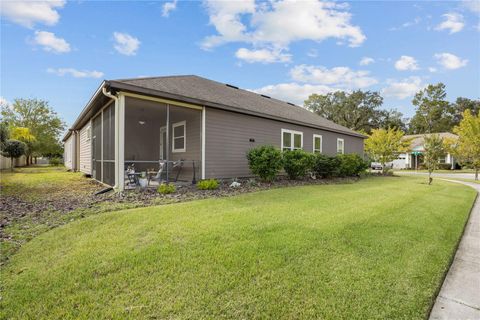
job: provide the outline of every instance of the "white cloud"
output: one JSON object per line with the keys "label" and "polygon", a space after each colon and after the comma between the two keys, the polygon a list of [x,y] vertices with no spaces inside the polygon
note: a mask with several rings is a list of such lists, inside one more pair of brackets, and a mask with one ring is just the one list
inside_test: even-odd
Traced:
{"label": "white cloud", "polygon": [[56,37],[54,33],[43,31],[36,31],[35,34],[34,43],[42,46],[45,51],[57,53],[65,53],[71,50],[69,43],[62,38]]}
{"label": "white cloud", "polygon": [[376,61],[373,58],[369,57],[364,57],[360,60],[359,64],[362,66],[365,66],[373,63]]}
{"label": "white cloud", "polygon": [[400,59],[395,62],[395,67],[396,69],[401,71],[412,70],[418,70],[419,68],[416,59],[410,56],[401,56]]}
{"label": "white cloud", "polygon": [[178,0],[175,0],[171,2],[165,2],[162,7],[162,16],[165,17],[169,17],[171,11],[173,11],[176,9],[177,1]]}
{"label": "white cloud", "polygon": [[60,68],[56,69],[52,68],[48,68],[46,72],[51,73],[61,76],[70,75],[76,78],[99,78],[103,77],[104,73],[97,71],[78,70],[73,68]]}
{"label": "white cloud", "polygon": [[414,20],[405,22],[401,26],[397,27],[392,27],[388,30],[392,31],[396,31],[400,30],[404,28],[408,28],[419,24],[422,20],[420,17],[416,17]]}
{"label": "white cloud", "polygon": [[464,7],[473,12],[473,13],[480,14],[480,1],[476,0],[464,0],[462,3]]}
{"label": "white cloud", "polygon": [[56,24],[60,18],[60,14],[56,10],[64,7],[66,1],[33,1],[17,0],[13,1],[3,0],[0,3],[0,9],[1,15],[6,17],[9,20],[13,22],[32,29],[35,24],[39,23],[51,26]]}
{"label": "white cloud", "polygon": [[391,79],[387,80],[388,86],[381,90],[382,95],[386,97],[391,97],[399,99],[403,99],[414,96],[413,95],[425,86],[422,83],[421,78],[413,76],[406,79],[400,80],[399,81]]}
{"label": "white cloud", "polygon": [[235,55],[238,59],[243,60],[249,63],[261,62],[262,63],[284,62],[288,62],[292,59],[290,54],[282,53],[281,50],[272,50],[266,49],[250,50],[245,48],[241,48],[236,51]]}
{"label": "white cloud", "polygon": [[299,65],[290,70],[290,74],[293,80],[300,82],[327,85],[332,85],[343,88],[364,88],[372,85],[378,82],[375,78],[369,76],[369,72],[361,70],[359,71],[354,71],[347,67],[335,67],[330,69],[320,66]]}
{"label": "white cloud", "polygon": [[252,44],[257,49],[264,47],[287,51],[291,42],[306,40],[320,41],[333,38],[348,42],[351,47],[359,46],[366,38],[359,27],[351,24],[351,14],[346,11],[346,6],[332,2],[324,2],[317,0],[310,0],[302,1],[301,5],[295,1],[284,0],[260,3],[256,5],[254,0],[240,1],[226,1],[206,0],[205,4],[210,18],[210,24],[215,27],[217,34],[206,37],[202,43],[202,48],[209,49],[230,42],[240,42]]}
{"label": "white cloud", "polygon": [[114,35],[115,43],[114,48],[120,53],[128,56],[135,55],[140,45],[140,41],[136,38],[126,33],[116,32],[114,32],[113,37]]}
{"label": "white cloud", "polygon": [[448,14],[443,14],[444,21],[438,25],[435,29],[436,30],[440,31],[445,30],[449,30],[449,34],[452,34],[461,31],[465,25],[464,20],[462,15],[457,13],[446,13]]}
{"label": "white cloud", "polygon": [[437,72],[437,69],[434,67],[429,67],[428,70],[429,72],[433,73]]}
{"label": "white cloud", "polygon": [[468,61],[467,59],[462,59],[459,57],[453,54],[449,53],[436,53],[434,56],[438,63],[439,64],[445,68],[448,69],[452,70],[457,69],[463,67],[467,65]]}
{"label": "white cloud", "polygon": [[260,94],[264,94],[275,98],[281,100],[294,103],[298,105],[303,105],[304,101],[313,93],[320,94],[326,94],[330,92],[338,91],[338,89],[323,85],[302,84],[294,83],[279,83],[281,84],[271,85],[266,86],[256,89],[250,90]]}

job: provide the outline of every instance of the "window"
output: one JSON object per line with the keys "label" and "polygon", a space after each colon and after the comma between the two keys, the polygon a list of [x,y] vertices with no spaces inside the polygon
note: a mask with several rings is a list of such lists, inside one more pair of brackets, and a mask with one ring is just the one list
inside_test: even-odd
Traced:
{"label": "window", "polygon": [[322,153],[322,136],[320,135],[314,134],[313,137],[313,153]]}
{"label": "window", "polygon": [[186,150],[186,121],[176,123],[172,124],[172,152],[174,153],[181,152],[185,152]]}
{"label": "window", "polygon": [[344,139],[338,138],[337,139],[337,153],[340,154],[344,154]]}
{"label": "window", "polygon": [[291,150],[295,150],[302,149],[303,147],[303,134],[302,132],[284,129],[281,130],[282,135],[281,137],[282,151]]}
{"label": "window", "polygon": [[91,138],[91,127],[89,126],[86,131],[86,139],[88,142]]}

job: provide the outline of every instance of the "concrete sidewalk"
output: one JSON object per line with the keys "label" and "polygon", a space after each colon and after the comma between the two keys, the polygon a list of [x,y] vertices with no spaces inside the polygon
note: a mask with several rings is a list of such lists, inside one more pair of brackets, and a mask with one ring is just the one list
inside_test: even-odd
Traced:
{"label": "concrete sidewalk", "polygon": [[[451,320],[458,319],[480,319],[480,195],[475,203],[453,262],[445,279],[430,315],[429,319],[447,319]],[[450,180],[446,181],[461,183],[470,186],[480,192],[480,184]]]}

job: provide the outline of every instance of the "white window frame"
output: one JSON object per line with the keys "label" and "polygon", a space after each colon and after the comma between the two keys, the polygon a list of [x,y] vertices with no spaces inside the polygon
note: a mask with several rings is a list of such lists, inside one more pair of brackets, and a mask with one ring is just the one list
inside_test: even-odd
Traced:
{"label": "white window frame", "polygon": [[86,141],[90,141],[91,139],[92,132],[91,131],[91,125],[89,125],[86,130]]}
{"label": "white window frame", "polygon": [[[337,154],[344,154],[345,152],[345,143],[343,138],[337,138]],[[342,148],[340,153],[339,151],[339,144],[340,140],[342,143]]]}
{"label": "white window frame", "polygon": [[[172,126],[172,153],[175,153],[186,152],[186,121],[180,121],[182,122],[173,123]],[[183,148],[179,148],[175,149],[175,139],[179,139],[177,138],[183,138],[184,140]],[[175,136],[175,128],[182,126],[184,127],[183,133],[183,136]]]}
{"label": "white window frame", "polygon": [[[283,140],[284,133],[288,133],[291,134],[291,146],[289,147],[288,148],[293,151],[294,150],[299,149],[303,149],[303,132],[299,131],[292,130],[286,129],[281,129],[281,150],[284,151],[284,147]],[[299,148],[294,148],[294,134],[300,135],[301,137],[301,147]]]}
{"label": "white window frame", "polygon": [[[318,151],[320,153],[322,153],[323,145],[323,136],[318,134],[313,134],[313,141],[312,152],[315,153]],[[316,138],[320,138],[320,149],[315,149],[315,140]]]}

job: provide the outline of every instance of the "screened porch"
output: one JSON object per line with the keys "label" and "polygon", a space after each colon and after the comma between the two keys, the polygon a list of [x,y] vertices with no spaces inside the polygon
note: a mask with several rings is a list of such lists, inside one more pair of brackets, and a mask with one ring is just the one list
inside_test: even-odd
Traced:
{"label": "screened porch", "polygon": [[124,166],[124,183],[125,189],[134,189],[140,187],[149,187],[156,188],[159,184],[166,182],[178,184],[191,184],[200,179],[202,143],[201,139],[202,113],[201,108],[186,107],[134,98],[126,96],[125,101]]}

